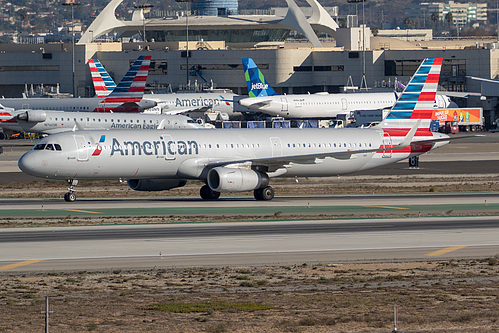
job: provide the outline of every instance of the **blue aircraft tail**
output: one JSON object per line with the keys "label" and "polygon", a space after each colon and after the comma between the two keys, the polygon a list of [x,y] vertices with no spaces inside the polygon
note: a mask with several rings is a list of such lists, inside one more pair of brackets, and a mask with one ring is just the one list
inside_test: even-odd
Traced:
{"label": "blue aircraft tail", "polygon": [[249,97],[260,97],[278,95],[269,84],[265,78],[263,74],[259,69],[255,63],[251,58],[243,58],[242,61],[244,69],[244,73],[248,89]]}

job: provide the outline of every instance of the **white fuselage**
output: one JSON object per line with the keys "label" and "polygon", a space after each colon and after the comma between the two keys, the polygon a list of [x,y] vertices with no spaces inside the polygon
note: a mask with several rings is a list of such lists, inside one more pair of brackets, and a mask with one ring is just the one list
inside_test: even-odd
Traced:
{"label": "white fuselage", "polygon": [[[23,109],[30,109],[73,112],[73,111],[84,112],[102,112],[106,107],[106,103],[100,103],[106,98],[98,98],[93,98],[6,98],[0,99],[0,104],[6,107],[12,108],[16,110]],[[141,100],[138,104],[139,108],[138,110],[141,111],[154,106],[152,101]]]}
{"label": "white fuselage", "polygon": [[0,119],[0,128],[11,131],[51,134],[66,131],[81,127],[88,130],[93,129],[164,129],[187,128],[202,128],[202,126],[190,118],[182,115],[161,115],[147,114],[125,113],[111,113],[77,112],[51,111],[41,110],[19,110],[14,112],[10,111],[13,116],[8,118]]}
{"label": "white fuselage", "polygon": [[201,112],[210,111],[224,113],[231,117],[236,115],[240,115],[240,112],[250,112],[253,111],[241,106],[236,101],[241,98],[239,95],[233,93],[201,92],[188,92],[186,93],[156,94],[148,94],[144,95],[143,100],[149,100],[155,102],[157,105],[145,111],[145,113],[168,114],[174,114],[201,111]]}
{"label": "white fuselage", "polygon": [[[349,151],[377,149],[383,144],[392,147],[400,142],[404,137],[386,137],[383,129],[370,128],[366,129],[250,129],[184,130],[153,130],[145,131],[123,130],[66,132],[52,135],[39,141],[38,145],[51,144],[60,146],[61,150],[30,150],[19,161],[19,167],[25,172],[35,176],[57,179],[148,179],[152,178],[173,179],[198,179],[205,180],[207,169],[214,166],[250,162],[258,166],[256,159],[278,158],[275,169],[268,169],[269,177],[322,176],[332,176],[364,170],[395,162],[411,156],[422,154],[440,144],[428,144],[415,150],[411,148],[401,150],[348,154]],[[346,151],[346,155],[318,159],[314,157],[294,162],[292,157],[325,153]],[[428,137],[419,135],[418,140],[446,135],[427,133]]]}
{"label": "white fuselage", "polygon": [[[276,116],[293,119],[306,118],[335,118],[339,114],[348,114],[353,111],[364,110],[376,110],[390,108],[395,104],[397,97],[394,91],[390,93],[357,93],[335,94],[322,93],[312,94],[288,95],[279,95],[263,97],[254,97],[241,99],[238,103],[255,111],[261,112],[272,116]],[[435,103],[435,107],[446,107],[448,101],[438,94]]]}

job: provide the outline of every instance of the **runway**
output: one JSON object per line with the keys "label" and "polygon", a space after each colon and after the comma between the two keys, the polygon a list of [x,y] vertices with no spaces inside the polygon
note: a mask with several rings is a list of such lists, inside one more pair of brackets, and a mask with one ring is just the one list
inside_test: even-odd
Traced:
{"label": "runway", "polygon": [[300,264],[304,262],[332,263],[357,261],[368,262],[375,260],[418,260],[478,257],[492,257],[499,253],[499,217],[434,217],[410,219],[387,219],[335,221],[331,220],[195,224],[162,224],[158,225],[40,228],[9,229],[0,231],[0,272],[38,271],[123,269],[163,267]]}
{"label": "runway", "polygon": [[408,214],[417,214],[421,212],[478,212],[492,214],[499,212],[499,193],[485,193],[436,193],[353,195],[316,195],[280,196],[271,201],[261,202],[248,195],[229,197],[214,201],[206,201],[199,198],[187,197],[93,198],[82,198],[72,203],[67,203],[59,199],[0,199],[0,217],[64,217],[69,215],[73,217],[124,216],[166,216],[179,215],[194,216],[198,215],[227,216],[244,215],[253,216],[272,215],[276,213],[283,214],[311,215],[318,214],[350,213],[354,215],[358,213],[378,212],[385,213],[396,211],[403,211]]}
{"label": "runway", "polygon": [[[223,197],[217,201],[206,201],[191,197],[95,198],[80,198],[74,203],[66,203],[59,199],[0,199],[0,217],[5,219],[26,218],[56,218],[69,219],[101,216],[104,225],[108,216],[122,216],[132,223],[134,216],[163,216],[165,224],[118,226],[27,228],[0,229],[0,274],[46,271],[67,271],[206,266],[282,265],[293,264],[420,260],[494,257],[499,254],[499,193],[450,193],[347,195],[306,195],[278,196],[270,202],[257,202],[250,196]],[[448,174],[497,173],[499,137],[494,135],[478,143],[466,138],[461,145],[448,145],[441,155],[431,154],[423,155],[420,169],[409,169],[405,164],[397,163],[383,169],[369,170],[366,174],[378,175],[419,174]],[[275,215],[306,216],[308,221],[283,221],[167,224],[170,216],[235,216],[262,217]],[[20,177],[15,168],[16,157],[27,147],[22,145],[7,152],[2,156],[7,172],[0,172],[0,184],[11,181],[30,182],[34,177]],[[388,215],[394,212],[407,217],[386,219],[355,219],[356,213]],[[331,219],[335,214],[350,215],[350,219]],[[417,218],[422,212],[441,216]],[[478,212],[490,216],[467,217]]]}

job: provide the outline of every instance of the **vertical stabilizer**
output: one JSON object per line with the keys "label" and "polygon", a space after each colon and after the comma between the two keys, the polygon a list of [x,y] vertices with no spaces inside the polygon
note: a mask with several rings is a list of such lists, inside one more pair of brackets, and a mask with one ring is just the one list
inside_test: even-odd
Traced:
{"label": "vertical stabilizer", "polygon": [[111,111],[116,112],[138,112],[138,107],[137,103],[142,100],[144,92],[151,60],[151,56],[140,56],[131,67],[113,91],[105,98],[101,102],[98,108],[93,111],[98,112],[107,112]]}
{"label": "vertical stabilizer", "polygon": [[102,98],[107,96],[113,91],[116,86],[114,81],[98,59],[89,59],[88,62],[96,95],[97,98]]}
{"label": "vertical stabilizer", "polygon": [[443,58],[427,58],[422,63],[398,99],[383,123],[382,128],[412,128],[418,119],[422,119],[419,128],[428,129],[431,120],[440,74]]}
{"label": "vertical stabilizer", "polygon": [[269,84],[265,78],[263,74],[259,69],[254,61],[250,58],[243,58],[242,60],[244,71],[245,79],[247,84],[248,92],[249,97],[260,97],[278,95],[272,88]]}

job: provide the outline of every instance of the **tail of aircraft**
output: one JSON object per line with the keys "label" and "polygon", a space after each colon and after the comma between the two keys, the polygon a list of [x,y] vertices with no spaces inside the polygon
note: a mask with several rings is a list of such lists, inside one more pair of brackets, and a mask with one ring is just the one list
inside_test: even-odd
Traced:
{"label": "tail of aircraft", "polygon": [[249,97],[260,97],[278,95],[269,84],[265,78],[263,74],[259,69],[255,63],[251,58],[243,58],[242,61],[244,69],[244,73],[247,85]]}
{"label": "tail of aircraft", "polygon": [[151,56],[140,56],[131,67],[113,91],[101,101],[99,107],[94,110],[94,112],[138,112],[138,103],[142,100],[144,92],[151,60]]}
{"label": "tail of aircraft", "polygon": [[411,129],[419,121],[418,131],[428,131],[433,111],[433,107],[437,90],[442,63],[442,58],[427,58],[422,63],[392,108],[382,125],[386,133],[388,129],[400,130],[405,129]]}
{"label": "tail of aircraft", "polygon": [[103,98],[107,96],[115,89],[116,85],[114,81],[98,59],[89,59],[88,62],[97,99],[98,98]]}

